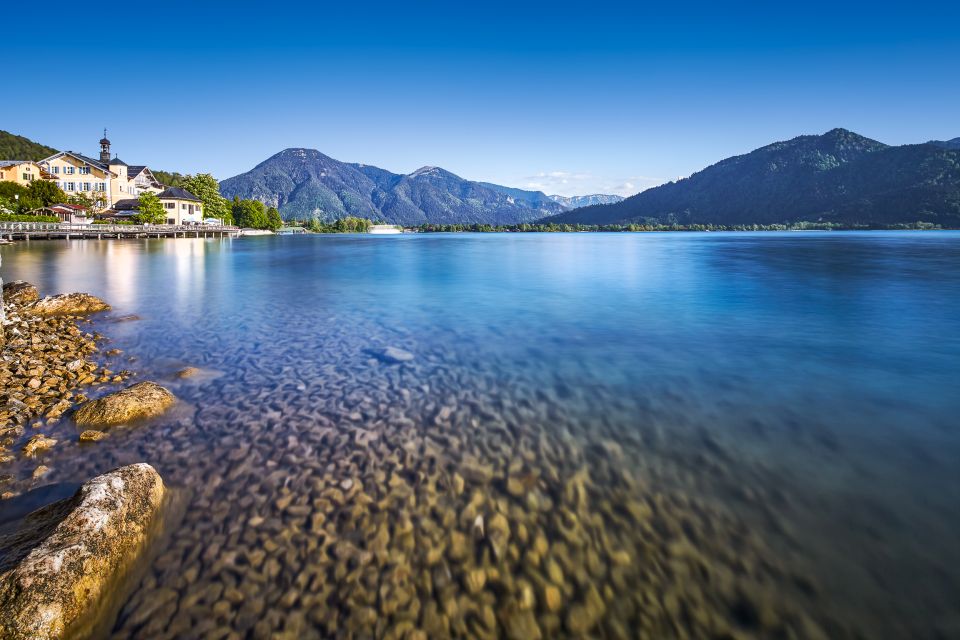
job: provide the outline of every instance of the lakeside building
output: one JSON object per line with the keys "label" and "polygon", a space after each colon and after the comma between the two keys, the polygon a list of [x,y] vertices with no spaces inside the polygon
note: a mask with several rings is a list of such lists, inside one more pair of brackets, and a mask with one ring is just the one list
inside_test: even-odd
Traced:
{"label": "lakeside building", "polygon": [[104,130],[104,136],[100,141],[100,155],[98,160],[73,151],[63,151],[46,158],[38,163],[41,169],[47,173],[46,179],[54,180],[60,188],[69,195],[81,192],[96,201],[100,201],[104,208],[110,209],[119,201],[134,198],[148,190],[158,194],[164,190],[164,186],[157,180],[145,165],[129,165],[118,158],[111,158],[110,143]]}
{"label": "lakeside building", "polygon": [[[203,224],[203,210],[201,200],[191,193],[181,188],[175,187],[168,187],[157,194],[166,217],[164,224],[176,225],[193,224]],[[138,198],[130,198],[116,201],[112,208],[116,213],[116,217],[129,217],[137,214],[140,202]]]}
{"label": "lakeside building", "polygon": [[0,181],[8,181],[16,183],[23,186],[29,186],[30,183],[38,179],[49,179],[51,176],[43,169],[39,163],[27,160],[0,160]]}
{"label": "lakeside building", "polygon": [[93,223],[87,208],[79,205],[64,203],[59,203],[31,211],[29,215],[48,216],[54,216],[58,218],[61,223],[66,223],[76,225],[84,225]]}

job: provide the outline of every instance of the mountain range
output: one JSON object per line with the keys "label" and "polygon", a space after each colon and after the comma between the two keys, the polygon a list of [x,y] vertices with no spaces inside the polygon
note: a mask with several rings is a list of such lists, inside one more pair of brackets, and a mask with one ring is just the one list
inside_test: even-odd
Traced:
{"label": "mountain range", "polygon": [[[246,173],[223,180],[220,184],[221,193],[228,198],[254,199],[278,208],[285,219],[317,219],[328,221],[349,215],[378,219],[394,224],[417,225],[426,223],[445,224],[510,224],[530,222],[568,210],[571,206],[539,191],[530,191],[481,182],[469,181],[439,167],[425,166],[409,174],[397,174],[371,165],[340,162],[313,149],[291,148],[272,156]],[[593,198],[609,196],[587,196]]]}
{"label": "mountain range", "polygon": [[[343,163],[310,149],[288,149],[269,158],[250,171],[221,182],[221,192],[228,197],[253,198],[278,207],[286,219],[320,218],[327,221],[348,215],[371,217],[397,224],[511,224],[527,222],[588,224],[593,225],[641,223],[743,225],[808,221],[883,225],[922,221],[960,228],[960,138],[899,146],[887,145],[844,129],[834,129],[822,135],[801,136],[720,161],[686,178],[647,190],[626,199],[614,195],[560,196],[463,179],[439,167],[424,167],[410,174],[396,174],[370,165]],[[40,159],[54,153],[54,149],[6,131],[0,131],[0,159]],[[166,183],[179,178],[178,174],[163,174]]]}
{"label": "mountain range", "polygon": [[581,208],[548,217],[543,222],[599,225],[636,223],[687,224],[770,224],[806,221],[883,225],[922,221],[960,228],[960,139],[892,147],[844,129],[834,129],[822,135],[807,135],[763,147],[746,154],[725,159],[684,179],[646,190],[619,203]]}
{"label": "mountain range", "polygon": [[604,194],[591,194],[593,195],[573,196],[568,196],[552,195],[548,197],[558,203],[570,209],[596,205],[613,204],[623,201],[624,196]]}

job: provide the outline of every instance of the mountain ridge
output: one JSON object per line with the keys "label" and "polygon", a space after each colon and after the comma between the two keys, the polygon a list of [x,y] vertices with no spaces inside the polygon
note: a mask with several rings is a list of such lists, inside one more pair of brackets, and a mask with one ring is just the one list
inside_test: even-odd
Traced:
{"label": "mountain ridge", "polygon": [[549,198],[570,209],[574,209],[587,206],[606,204],[613,204],[623,201],[626,197],[612,194],[588,194],[590,195],[572,196],[548,195]]}
{"label": "mountain ridge", "polygon": [[937,143],[891,146],[844,129],[833,129],[821,135],[806,135],[769,144],[744,154],[726,158],[683,179],[649,189],[618,203],[586,207],[548,217],[541,222],[580,224],[627,224],[631,223],[690,224],[773,224],[807,221],[832,222],[843,224],[891,224],[922,221],[960,227],[960,152]]}
{"label": "mountain ridge", "polygon": [[527,222],[562,212],[565,208],[544,194],[467,180],[437,166],[424,166],[409,174],[397,174],[373,165],[340,162],[314,149],[288,148],[268,158],[249,171],[221,181],[221,192],[226,198],[238,197],[255,199],[278,208],[285,219],[318,219],[327,221],[346,216],[356,216],[383,220],[393,224],[416,225],[428,223],[453,224],[511,224]]}

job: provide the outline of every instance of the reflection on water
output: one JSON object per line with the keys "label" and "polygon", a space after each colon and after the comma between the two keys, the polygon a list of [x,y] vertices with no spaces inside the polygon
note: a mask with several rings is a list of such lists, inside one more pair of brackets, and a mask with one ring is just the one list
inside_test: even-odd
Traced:
{"label": "reflection on water", "polygon": [[[29,279],[47,292],[86,290],[143,320],[98,326],[143,375],[167,383],[183,401],[177,411],[145,427],[116,432],[97,448],[56,447],[48,456],[49,482],[76,482],[121,463],[146,460],[192,496],[184,517],[116,622],[115,637],[248,635],[413,637],[417,634],[488,637],[778,635],[801,637],[949,637],[960,632],[958,413],[960,395],[960,234],[948,233],[560,234],[305,237],[32,243],[3,248],[3,277]],[[416,354],[410,364],[389,365],[370,358],[368,349],[390,345]],[[207,370],[194,381],[174,381],[172,373],[187,363]]]}

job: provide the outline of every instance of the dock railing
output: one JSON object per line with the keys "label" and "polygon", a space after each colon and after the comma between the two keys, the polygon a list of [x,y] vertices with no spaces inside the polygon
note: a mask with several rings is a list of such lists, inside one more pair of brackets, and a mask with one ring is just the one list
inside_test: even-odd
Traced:
{"label": "dock railing", "polygon": [[187,237],[239,235],[240,228],[234,226],[218,225],[170,225],[160,224],[156,225],[146,224],[133,225],[123,224],[86,224],[31,222],[15,222],[5,221],[0,223],[0,237],[12,239],[19,237],[99,237],[104,235],[113,236],[182,236]]}

